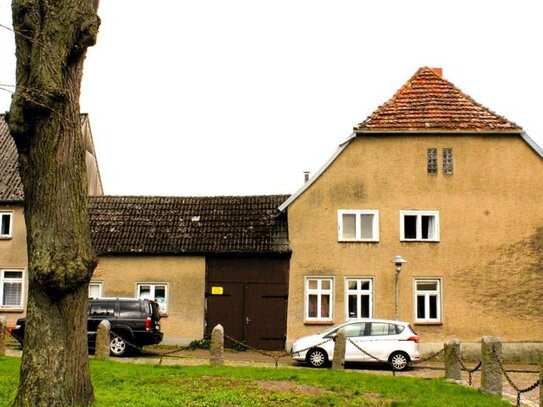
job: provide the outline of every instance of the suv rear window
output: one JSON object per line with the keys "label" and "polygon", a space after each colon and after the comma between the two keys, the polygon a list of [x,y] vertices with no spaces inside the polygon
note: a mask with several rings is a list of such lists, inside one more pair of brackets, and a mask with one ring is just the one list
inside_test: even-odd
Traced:
{"label": "suv rear window", "polygon": [[119,304],[119,318],[141,318],[142,316],[140,301],[126,301],[128,302],[121,301]]}

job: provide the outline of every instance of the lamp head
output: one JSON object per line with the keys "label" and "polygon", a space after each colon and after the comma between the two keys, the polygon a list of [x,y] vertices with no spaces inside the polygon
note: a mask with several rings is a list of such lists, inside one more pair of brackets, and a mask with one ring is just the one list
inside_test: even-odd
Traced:
{"label": "lamp head", "polygon": [[398,254],[392,261],[399,270],[403,264],[404,263],[408,262]]}

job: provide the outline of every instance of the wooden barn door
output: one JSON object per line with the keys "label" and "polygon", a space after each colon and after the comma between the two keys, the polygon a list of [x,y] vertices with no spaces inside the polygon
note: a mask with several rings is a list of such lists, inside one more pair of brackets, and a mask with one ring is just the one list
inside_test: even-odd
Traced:
{"label": "wooden barn door", "polygon": [[[266,350],[284,350],[286,330],[288,259],[236,258],[211,258],[206,260],[207,266],[207,286],[206,333],[209,337],[213,329],[217,324],[221,324],[226,335],[251,347]],[[226,339],[225,345],[230,347],[234,344]]]}
{"label": "wooden barn door", "polygon": [[[207,334],[211,335],[213,328],[218,324],[222,325],[226,335],[257,349],[274,350],[283,350],[285,339],[286,315],[286,288],[284,284],[241,283],[221,283],[222,295],[209,295],[207,301]],[[230,347],[234,344],[226,339],[226,345]]]}
{"label": "wooden barn door", "polygon": [[244,335],[246,343],[251,346],[261,349],[274,350],[284,350],[286,319],[286,287],[282,284],[247,284],[245,287],[245,302],[244,306],[245,318],[245,330]]}

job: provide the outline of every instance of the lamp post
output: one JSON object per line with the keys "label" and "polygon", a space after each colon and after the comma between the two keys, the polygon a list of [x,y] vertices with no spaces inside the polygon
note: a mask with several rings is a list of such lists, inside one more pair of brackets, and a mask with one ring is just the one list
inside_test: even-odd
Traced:
{"label": "lamp post", "polygon": [[408,262],[399,255],[397,255],[392,261],[395,265],[395,320],[399,320],[399,277],[403,263],[404,263]]}

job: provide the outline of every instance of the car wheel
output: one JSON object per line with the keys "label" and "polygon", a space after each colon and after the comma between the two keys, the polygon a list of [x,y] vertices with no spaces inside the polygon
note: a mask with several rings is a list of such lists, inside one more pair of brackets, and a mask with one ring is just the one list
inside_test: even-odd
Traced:
{"label": "car wheel", "polygon": [[110,351],[113,356],[121,356],[125,353],[127,349],[127,345],[124,339],[118,336],[114,336],[110,341]]}
{"label": "car wheel", "polygon": [[409,364],[409,357],[406,353],[402,352],[394,352],[389,358],[389,362],[392,366],[394,370],[401,371],[403,371],[407,369]]}
{"label": "car wheel", "polygon": [[327,354],[324,350],[317,348],[310,350],[307,355],[307,361],[312,367],[316,367],[317,368],[325,366],[328,362],[328,356]]}

